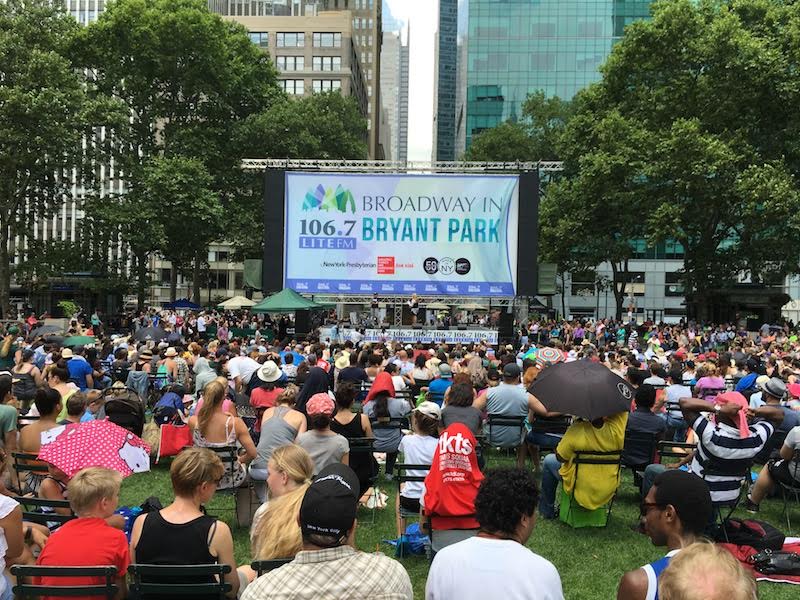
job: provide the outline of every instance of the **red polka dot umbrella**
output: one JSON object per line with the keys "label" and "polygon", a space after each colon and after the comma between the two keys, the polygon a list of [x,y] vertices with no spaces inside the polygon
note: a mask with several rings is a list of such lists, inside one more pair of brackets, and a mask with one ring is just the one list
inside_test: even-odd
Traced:
{"label": "red polka dot umbrella", "polygon": [[53,465],[71,477],[84,468],[95,466],[104,467],[117,471],[126,477],[134,473],[150,471],[150,448],[143,440],[129,431],[107,420],[98,420],[84,423],[61,426],[42,433],[42,444],[38,458]]}

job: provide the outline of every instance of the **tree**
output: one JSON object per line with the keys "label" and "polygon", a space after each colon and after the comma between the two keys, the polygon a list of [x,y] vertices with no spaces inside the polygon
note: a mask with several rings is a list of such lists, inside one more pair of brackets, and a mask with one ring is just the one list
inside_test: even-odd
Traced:
{"label": "tree", "polygon": [[89,174],[83,169],[84,157],[81,147],[82,137],[99,116],[104,103],[100,98],[93,100],[87,97],[82,76],[73,69],[66,55],[68,47],[77,32],[78,25],[65,11],[61,3],[44,0],[8,0],[0,4],[0,141],[0,312],[7,316],[14,253],[21,249],[9,247],[16,236],[23,238],[32,234],[33,223],[42,221],[53,213],[71,191],[71,174],[74,167],[80,180]]}
{"label": "tree", "polygon": [[529,95],[523,104],[522,117],[519,121],[507,121],[485,131],[476,136],[464,156],[464,160],[479,161],[521,161],[558,160],[558,140],[571,115],[571,103],[564,101],[557,97],[546,98],[542,91],[536,91]]}
{"label": "tree", "polygon": [[[649,164],[645,173],[652,209],[643,215],[648,221],[648,238],[652,243],[670,238],[682,243],[685,253],[684,277],[689,303],[695,314],[707,318],[713,296],[743,274],[758,282],[767,273],[779,276],[797,272],[800,240],[794,216],[800,211],[795,182],[800,172],[800,147],[796,142],[800,121],[795,109],[800,91],[797,32],[800,28],[800,7],[796,3],[738,0],[731,2],[674,0],[655,4],[652,21],[631,24],[603,67],[602,89],[605,100],[625,117],[641,122],[652,142],[640,150]],[[764,209],[768,205],[786,221],[765,218]]]}
{"label": "tree", "polygon": [[602,108],[600,86],[591,86],[576,97],[574,115],[564,129],[559,142],[558,152],[565,160],[565,176],[548,185],[542,200],[540,212],[540,253],[544,259],[559,265],[560,271],[583,271],[593,269],[602,262],[610,264],[613,275],[610,285],[615,297],[617,318],[621,317],[626,285],[630,278],[628,265],[634,250],[631,240],[644,235],[646,221],[641,217],[647,201],[646,186],[642,176],[645,165],[638,149],[647,145],[647,133],[639,123],[623,117],[619,112]]}
{"label": "tree", "polygon": [[[219,237],[223,211],[218,195],[211,189],[212,178],[199,160],[179,157],[167,158],[159,157],[152,160],[145,166],[143,183],[147,199],[169,209],[164,229],[163,244],[160,249],[163,256],[171,262],[170,301],[175,302],[178,270],[195,261],[196,256],[205,251],[210,243]],[[179,215],[180,219],[174,219],[171,215]]]}
{"label": "tree", "polygon": [[[339,91],[333,91],[296,99],[286,96],[266,110],[243,121],[237,129],[234,142],[244,156],[250,158],[364,159],[367,155],[367,131],[366,118],[360,112],[354,97],[343,97]],[[262,177],[244,173],[236,188],[238,194],[235,205],[226,215],[227,228],[237,231],[250,231],[253,224],[263,220]],[[259,236],[236,236],[232,241],[237,255],[241,257],[262,257],[262,240]]]}
{"label": "tree", "polygon": [[[83,67],[92,70],[98,91],[121,100],[130,115],[129,125],[115,129],[116,164],[125,182],[125,193],[91,204],[96,213],[123,230],[137,265],[138,298],[141,306],[149,280],[147,257],[167,246],[172,228],[181,228],[183,219],[206,208],[207,191],[214,191],[220,200],[233,207],[238,201],[239,166],[242,157],[241,148],[233,143],[239,122],[266,109],[284,96],[277,86],[277,74],[268,57],[250,41],[245,28],[209,12],[204,0],[120,0],[110,5],[98,20],[81,31],[75,49]],[[157,158],[193,158],[201,162],[210,180],[181,196],[182,200],[193,199],[201,202],[193,207],[183,206],[180,214],[156,203],[146,182],[167,169],[167,163],[157,163]],[[197,251],[194,260],[199,264],[203,252]]]}

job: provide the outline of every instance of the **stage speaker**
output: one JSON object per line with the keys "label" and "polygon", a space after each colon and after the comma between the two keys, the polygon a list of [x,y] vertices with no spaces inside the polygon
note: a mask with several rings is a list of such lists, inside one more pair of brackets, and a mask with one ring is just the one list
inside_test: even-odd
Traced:
{"label": "stage speaker", "polygon": [[295,314],[295,335],[300,336],[306,336],[311,330],[311,315],[310,310],[298,310]]}
{"label": "stage speaker", "polygon": [[517,286],[516,295],[521,296],[535,296],[538,292],[538,221],[539,199],[539,175],[537,170],[520,173],[518,194],[519,194],[517,262]]}
{"label": "stage speaker", "polygon": [[499,313],[498,334],[501,343],[512,341],[514,337],[513,322],[513,314],[504,311]]}
{"label": "stage speaker", "polygon": [[264,172],[263,187],[264,234],[263,243],[262,283],[262,290],[265,296],[272,292],[280,291],[283,287],[284,222],[285,202],[285,170],[269,169]]}

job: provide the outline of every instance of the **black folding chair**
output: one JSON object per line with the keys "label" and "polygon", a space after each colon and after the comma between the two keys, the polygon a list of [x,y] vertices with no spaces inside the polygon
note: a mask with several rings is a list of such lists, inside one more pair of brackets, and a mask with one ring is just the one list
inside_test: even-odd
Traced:
{"label": "black folding chair", "polygon": [[657,442],[657,462],[664,464],[666,459],[676,458],[681,459],[685,458],[696,450],[696,444],[687,442],[678,442],[663,440]]}
{"label": "black folding chair", "polygon": [[[369,461],[372,466],[376,465],[373,455],[374,449],[374,438],[370,437],[362,437],[358,438],[348,438],[349,445],[350,463],[352,467],[354,458],[356,458],[357,462],[363,459]],[[377,493],[374,486],[378,477],[378,469],[373,467],[373,473],[370,479],[370,484],[373,490],[373,494],[369,497],[376,498]],[[375,520],[376,502],[373,500],[372,515],[372,524]]]}
{"label": "black folding chair", "polygon": [[[401,487],[403,483],[412,482],[424,482],[427,475],[431,467],[431,464],[397,463],[395,466],[397,486],[397,494],[400,495]],[[400,504],[399,513],[401,531],[405,531],[406,519],[419,517],[419,512],[410,511],[404,508]],[[408,471],[424,471],[424,475],[413,474],[409,474]],[[400,545],[400,553],[402,557],[403,549]]]}
{"label": "black folding chair", "polygon": [[734,499],[726,501],[712,501],[714,516],[722,531],[726,542],[729,542],[725,524],[736,509],[740,501],[742,487],[751,482],[751,476],[752,460],[741,460],[730,466],[724,466],[714,463],[713,458],[709,465],[702,467],[702,477],[712,489],[712,499],[714,491],[714,481],[707,479],[711,477],[737,478],[736,495]]}
{"label": "black folding chair", "polygon": [[[53,524],[61,525],[76,518],[67,500],[54,500],[41,498],[23,497],[16,497],[14,498],[23,508],[23,520],[26,521],[44,525],[49,527]],[[69,509],[70,513],[68,515],[57,513],[55,509]],[[41,512],[42,508],[52,508],[54,512]]]}
{"label": "black folding chair", "polygon": [[[136,598],[145,600],[149,597],[161,598],[184,597],[192,598],[201,596],[209,598],[213,595],[223,600],[232,588],[230,583],[225,582],[224,576],[232,571],[230,565],[217,563],[200,565],[166,565],[132,564],[128,566],[128,572],[131,577],[130,588]],[[195,583],[214,576],[217,580],[212,582]]]}
{"label": "black folding chair", "polygon": [[619,485],[621,470],[622,451],[587,451],[577,451],[572,461],[575,467],[574,481],[571,492],[566,494],[569,500],[567,518],[569,520],[569,513],[579,505],[575,499],[575,492],[580,483],[579,473],[581,465],[599,465],[616,466],[616,471],[614,476],[616,479],[616,485],[615,490],[608,503],[605,519],[603,526],[607,525]]}
{"label": "black folding chair", "polygon": [[250,566],[256,573],[258,577],[293,561],[293,558],[278,558],[280,559],[258,560],[251,562]]}
{"label": "black folding chair", "polygon": [[[17,584],[13,587],[13,591],[17,598],[38,598],[42,596],[53,597],[92,597],[113,600],[120,588],[113,582],[117,576],[117,568],[113,566],[33,566],[15,565],[11,567],[11,573],[17,578]],[[75,585],[36,585],[27,582],[41,577],[64,579],[78,577],[95,577],[103,579],[103,583],[97,584]]]}
{"label": "black folding chair", "polygon": [[778,482],[782,492],[783,500],[783,513],[786,519],[787,525],[787,531],[791,532],[791,526],[789,514],[789,508],[788,503],[790,494],[793,496],[796,504],[800,505],[800,468],[797,467],[800,465],[800,449],[796,449],[793,454],[791,461],[794,465],[792,476],[795,480],[795,484],[789,484],[779,481]]}
{"label": "black folding chair", "polygon": [[505,446],[508,448],[518,448],[522,442],[525,429],[525,422],[528,415],[520,416],[509,416],[498,414],[489,414],[487,419],[488,429],[487,435],[488,439],[488,443],[492,446],[497,446],[493,433],[495,428],[502,427],[517,428],[519,431],[519,441],[512,446]]}
{"label": "black folding chair", "polygon": [[641,492],[644,471],[648,465],[653,464],[656,459],[656,455],[658,438],[657,434],[644,432],[627,430],[625,433],[624,445],[622,453],[621,465],[626,468],[629,468],[633,474],[635,484]]}
{"label": "black folding chair", "polygon": [[[232,480],[238,468],[238,448],[235,446],[224,446],[226,447],[210,448],[221,460],[223,464],[225,474],[229,474]],[[239,517],[239,502],[238,495],[239,487],[232,487],[230,488],[218,489],[216,493],[225,496],[232,496],[234,500],[234,509],[237,527],[241,525]]]}
{"label": "black folding chair", "polygon": [[34,485],[27,480],[32,477],[39,479],[39,484],[41,479],[48,474],[48,465],[38,459],[38,454],[19,452],[12,452],[13,464],[12,466],[19,484],[20,490],[23,494],[29,492],[38,493],[38,485]]}

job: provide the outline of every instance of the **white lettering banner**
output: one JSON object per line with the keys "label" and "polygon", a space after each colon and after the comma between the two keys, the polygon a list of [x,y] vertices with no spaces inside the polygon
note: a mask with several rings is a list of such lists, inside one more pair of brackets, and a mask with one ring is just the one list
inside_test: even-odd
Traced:
{"label": "white lettering banner", "polygon": [[494,330],[483,329],[477,330],[437,330],[403,329],[394,328],[390,329],[365,329],[364,341],[371,342],[390,342],[394,341],[411,343],[418,342],[427,343],[444,342],[449,344],[456,343],[473,343],[483,341],[491,345],[498,345],[498,332]]}

